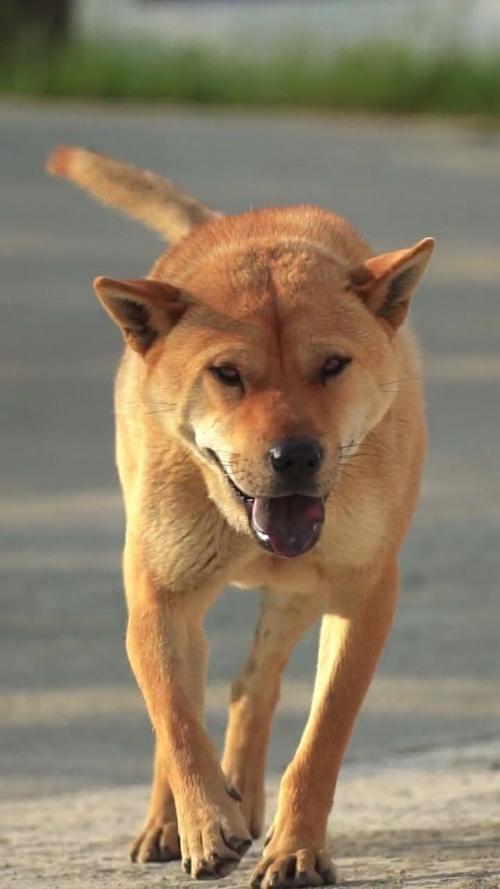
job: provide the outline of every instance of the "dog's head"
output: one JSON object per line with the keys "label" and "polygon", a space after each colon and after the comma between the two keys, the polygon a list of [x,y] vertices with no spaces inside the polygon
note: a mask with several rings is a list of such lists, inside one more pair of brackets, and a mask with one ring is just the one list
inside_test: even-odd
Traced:
{"label": "dog's head", "polygon": [[337,217],[307,208],[291,210],[262,211],[219,220],[196,230],[156,264],[153,279],[123,282],[100,277],[95,284],[97,295],[122,330],[130,347],[141,355],[142,400],[146,413],[164,434],[182,439],[201,467],[211,496],[232,526],[255,537],[265,550],[287,558],[307,552],[320,537],[328,495],[334,497],[344,462],[386,414],[395,395],[401,344],[397,332],[407,313],[409,302],[434,247],[429,237],[411,248],[374,257],[354,229]]}

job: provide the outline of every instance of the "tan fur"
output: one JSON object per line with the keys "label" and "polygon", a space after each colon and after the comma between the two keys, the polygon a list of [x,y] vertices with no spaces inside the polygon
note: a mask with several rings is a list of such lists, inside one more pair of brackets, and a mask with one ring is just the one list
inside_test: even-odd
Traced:
{"label": "tan fur", "polygon": [[[402,325],[412,294],[433,249],[430,238],[407,250],[376,256],[347,221],[314,207],[261,210],[226,218],[184,216],[186,238],[156,261],[148,280],[130,282],[96,279],[96,293],[123,330],[127,344],[116,385],[117,457],[127,514],[124,572],[129,615],[127,651],[157,735],[151,810],[131,854],[142,861],[181,857],[194,877],[221,877],[235,867],[248,844],[263,829],[265,752],[283,671],[293,646],[319,614],[323,614],[317,677],[309,719],[295,757],[285,773],[268,845],[253,875],[253,886],[321,885],[333,881],[333,865],[326,844],[326,825],[345,748],[392,622],[397,596],[397,557],[414,511],[426,443],[419,361],[410,332]],[[295,559],[280,558],[260,548],[250,530],[248,516],[225,474],[252,497],[267,496],[272,484],[267,450],[275,440],[307,435],[320,441],[325,455],[317,479],[320,496],[326,496],[326,518],[318,543]],[[202,724],[206,653],[202,624],[207,609],[229,582],[264,588],[260,621],[248,661],[233,687],[222,767]],[[155,208],[166,205],[161,187],[147,205],[138,205],[137,174],[93,180],[82,173],[80,149],[65,168],[69,177],[149,223],[158,219]],[[237,367],[245,383],[244,391],[220,384],[209,368],[220,363]],[[333,352],[353,359],[342,374],[324,383],[318,369]],[[181,231],[162,221],[163,231]]]}
{"label": "tan fur", "polygon": [[87,191],[105,204],[113,206],[138,219],[155,230],[172,243],[179,241],[195,226],[219,215],[173,183],[148,170],[143,170],[88,149],[68,146],[58,146],[47,158],[46,170],[53,175],[67,178]]}

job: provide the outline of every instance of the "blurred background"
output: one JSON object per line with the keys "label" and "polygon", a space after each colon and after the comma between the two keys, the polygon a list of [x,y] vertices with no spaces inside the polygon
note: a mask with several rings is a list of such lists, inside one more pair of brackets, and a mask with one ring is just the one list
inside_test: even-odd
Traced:
{"label": "blurred background", "polygon": [[62,96],[210,103],[295,106],[329,109],[498,114],[500,110],[500,4],[495,0],[214,0],[20,0],[2,0],[0,7],[0,91],[16,95]]}
{"label": "blurred background", "polygon": [[[163,248],[154,235],[43,174],[45,154],[58,142],[89,146],[172,177],[224,212],[272,204],[315,202],[349,217],[378,252],[404,247],[429,234],[437,238],[438,248],[411,314],[422,344],[427,380],[430,450],[419,511],[402,558],[403,589],[398,619],[348,753],[348,763],[402,762],[413,753],[485,743],[498,736],[500,718],[498,629],[500,616],[499,394],[500,372],[500,4],[495,0],[344,0],[319,2],[155,0],[3,0],[0,10],[0,231],[2,322],[0,369],[2,409],[0,522],[1,526],[0,717],[3,728],[1,767],[4,800],[25,803],[75,791],[147,784],[150,775],[152,733],[124,655],[124,612],[120,566],[123,517],[113,458],[112,383],[121,350],[121,336],[101,311],[90,289],[93,276],[140,277]],[[208,726],[219,745],[222,740],[229,681],[241,664],[258,606],[257,593],[227,590],[206,621],[211,645]],[[289,667],[269,757],[269,777],[278,776],[290,758],[306,717],[314,672],[316,630],[298,648]]]}

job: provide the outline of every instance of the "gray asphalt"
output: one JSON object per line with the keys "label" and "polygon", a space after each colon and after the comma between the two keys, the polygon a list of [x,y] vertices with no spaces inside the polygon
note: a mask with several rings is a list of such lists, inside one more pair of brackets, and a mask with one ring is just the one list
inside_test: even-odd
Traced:
{"label": "gray asphalt", "polygon": [[[140,277],[161,249],[154,235],[91,202],[68,185],[47,179],[42,171],[45,153],[58,141],[91,146],[170,175],[222,210],[235,211],[252,206],[316,201],[349,217],[380,252],[405,246],[430,233],[438,239],[438,252],[414,305],[413,318],[425,354],[431,439],[421,506],[402,559],[403,589],[398,619],[348,754],[351,761],[375,762],[384,757],[495,738],[500,727],[500,602],[499,407],[500,361],[500,135],[490,132],[429,122],[164,110],[1,106],[0,111],[0,231],[2,323],[0,364],[2,433],[0,438],[1,610],[0,637],[2,750],[0,763],[5,797],[34,797],[77,788],[93,789],[148,781],[152,735],[123,653],[124,611],[120,581],[121,506],[113,462],[112,378],[121,350],[120,336],[99,308],[89,286],[95,274]],[[226,684],[240,663],[258,601],[254,592],[226,591],[206,623],[212,650],[208,724],[219,744],[223,733]],[[315,633],[311,633],[294,655],[271,747],[269,773],[278,774],[290,757],[304,721],[314,668]]]}

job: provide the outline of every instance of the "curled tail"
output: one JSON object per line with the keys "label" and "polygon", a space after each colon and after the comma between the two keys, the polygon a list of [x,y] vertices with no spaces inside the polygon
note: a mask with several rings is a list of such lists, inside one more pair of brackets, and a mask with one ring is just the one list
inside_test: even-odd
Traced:
{"label": "curled tail", "polygon": [[148,170],[143,170],[85,148],[58,145],[50,154],[47,160],[46,169],[50,174],[68,179],[104,203],[115,207],[151,227],[172,243],[178,242],[195,227],[220,215],[169,181]]}

